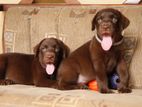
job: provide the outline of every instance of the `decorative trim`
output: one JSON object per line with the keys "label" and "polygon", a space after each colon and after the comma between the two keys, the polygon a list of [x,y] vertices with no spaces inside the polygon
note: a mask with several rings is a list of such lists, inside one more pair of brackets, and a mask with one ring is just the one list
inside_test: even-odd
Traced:
{"label": "decorative trim", "polygon": [[4,32],[4,52],[7,52],[5,53],[10,52],[14,52],[15,36],[16,34],[14,31],[8,30]]}

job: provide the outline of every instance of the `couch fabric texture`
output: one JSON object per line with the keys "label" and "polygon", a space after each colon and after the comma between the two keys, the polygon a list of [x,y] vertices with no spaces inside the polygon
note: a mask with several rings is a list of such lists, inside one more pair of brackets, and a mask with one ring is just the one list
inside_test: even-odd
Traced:
{"label": "couch fabric texture", "polygon": [[13,85],[9,86],[1,86],[0,89],[0,107],[141,107],[142,103],[142,91],[139,89],[137,89],[133,90],[133,93],[127,94],[117,94],[119,93],[113,94],[102,94],[95,91],[81,90],[62,91],[54,89],[48,88],[40,88],[32,86],[18,85]]}
{"label": "couch fabric texture", "polygon": [[123,43],[126,54],[125,58],[127,62],[129,68],[130,76],[130,82],[129,86],[133,88],[133,92],[130,94],[117,94],[119,93],[105,95],[100,93],[88,90],[83,90],[61,91],[57,90],[48,88],[36,88],[33,86],[16,85],[6,86],[0,86],[0,105],[2,104],[7,107],[11,106],[15,107],[23,107],[20,105],[25,103],[24,107],[52,107],[50,106],[57,107],[92,107],[96,106],[103,107],[131,107],[135,106],[137,107],[141,107],[142,103],[142,89],[141,91],[142,85],[142,73],[141,69],[142,69],[141,63],[142,59],[142,42],[140,42],[142,39],[142,32],[141,28],[142,18],[142,6],[121,6],[123,5],[111,6],[106,5],[101,6],[97,5],[87,6],[44,6],[19,6],[11,8],[7,11],[5,16],[4,31],[4,52],[14,52],[29,53],[33,53],[33,47],[41,40],[46,37],[54,37],[60,39],[64,42],[70,47],[72,52],[74,50],[89,40],[95,35],[95,31],[91,31],[91,22],[93,18],[97,11],[103,8],[110,7],[120,10],[130,21],[130,25],[124,32],[124,41]]}

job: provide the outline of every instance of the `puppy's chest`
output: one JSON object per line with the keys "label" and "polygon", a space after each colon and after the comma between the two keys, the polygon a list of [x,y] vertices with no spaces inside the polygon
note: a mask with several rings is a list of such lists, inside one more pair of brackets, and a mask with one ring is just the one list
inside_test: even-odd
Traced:
{"label": "puppy's chest", "polygon": [[109,53],[105,55],[104,56],[104,61],[105,67],[107,71],[107,72],[111,72],[117,65],[119,56],[118,53]]}

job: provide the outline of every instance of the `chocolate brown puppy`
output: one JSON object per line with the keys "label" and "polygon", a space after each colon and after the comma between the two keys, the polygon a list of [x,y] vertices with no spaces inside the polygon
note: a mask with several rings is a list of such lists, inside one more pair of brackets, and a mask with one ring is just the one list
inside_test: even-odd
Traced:
{"label": "chocolate brown puppy", "polygon": [[122,46],[123,40],[122,32],[129,24],[129,20],[119,11],[115,9],[110,8],[106,8],[101,10],[97,12],[92,21],[92,30],[96,30],[97,34],[92,38],[92,40],[84,44],[73,52],[71,54],[67,59],[65,59],[59,68],[58,76],[58,80],[59,88],[62,89],[79,89],[84,88],[85,85],[89,82],[93,80],[96,80],[98,84],[99,90],[102,93],[109,93],[113,92],[108,88],[108,79],[107,75],[111,73],[115,70],[116,70],[120,78],[120,82],[118,85],[118,91],[122,93],[127,93],[131,92],[131,90],[128,86],[128,82],[129,76],[125,60],[124,59],[124,51]]}
{"label": "chocolate brown puppy", "polygon": [[56,76],[58,67],[62,60],[68,56],[69,52],[69,48],[61,41],[57,39],[53,38],[45,38],[47,39],[43,39],[40,43],[35,46],[34,51],[35,54],[30,54],[14,53],[10,53],[0,54],[0,84],[3,85],[14,84],[18,84],[33,85],[41,87],[56,87],[57,83],[56,80]]}

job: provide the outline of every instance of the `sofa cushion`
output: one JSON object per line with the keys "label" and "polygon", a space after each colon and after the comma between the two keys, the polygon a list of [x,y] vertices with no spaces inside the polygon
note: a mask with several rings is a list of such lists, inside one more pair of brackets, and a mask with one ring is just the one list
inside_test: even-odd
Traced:
{"label": "sofa cushion", "polygon": [[54,89],[48,88],[41,88],[32,86],[22,85],[10,85],[8,86],[0,86],[0,106],[3,107],[141,107],[142,103],[142,90],[135,89],[132,93],[126,94],[118,94],[117,92],[114,94],[102,94],[98,92],[89,90],[78,90],[62,91]]}

